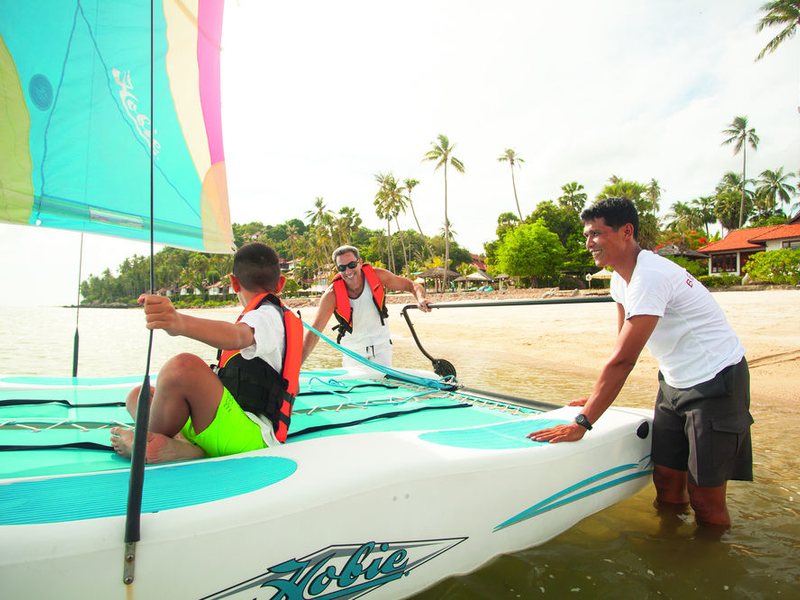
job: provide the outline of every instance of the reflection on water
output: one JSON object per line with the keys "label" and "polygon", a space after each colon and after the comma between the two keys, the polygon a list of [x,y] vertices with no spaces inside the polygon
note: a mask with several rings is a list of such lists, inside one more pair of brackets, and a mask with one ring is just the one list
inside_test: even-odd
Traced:
{"label": "reflection on water", "polygon": [[[783,406],[755,415],[759,425],[754,430],[756,483],[731,482],[728,501],[735,527],[717,542],[700,537],[689,514],[660,519],[652,505],[653,493],[651,488],[586,520],[542,546],[497,558],[470,575],[449,579],[418,595],[416,600],[453,600],[579,596],[595,598],[796,598],[800,589],[800,509],[800,438],[796,434],[796,407]],[[411,315],[426,349],[434,356],[453,361],[464,384],[559,403],[587,394],[613,338],[613,305],[595,305],[588,314],[596,328],[587,335],[587,321],[575,322],[568,306],[557,306],[533,315],[513,308],[496,317],[462,309],[422,316],[414,310]],[[0,359],[6,373],[70,375],[75,313],[64,309],[0,307]],[[136,374],[143,371],[148,333],[140,310],[81,310],[81,376]],[[630,406],[651,407],[656,367],[644,356],[620,401]],[[395,305],[391,309],[396,364],[430,370],[430,364],[416,349]],[[212,361],[216,352],[202,344],[156,332],[152,364],[154,372],[170,356],[187,350]],[[338,366],[341,362],[336,352],[321,342],[305,366],[309,368]],[[194,311],[198,316],[234,320],[237,309]],[[313,311],[303,309],[304,320],[313,320]],[[569,348],[567,359],[553,349]]]}

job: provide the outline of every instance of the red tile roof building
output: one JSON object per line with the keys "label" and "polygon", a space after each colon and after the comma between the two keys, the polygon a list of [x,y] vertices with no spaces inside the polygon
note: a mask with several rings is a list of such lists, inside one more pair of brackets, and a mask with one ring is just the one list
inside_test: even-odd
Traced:
{"label": "red tile roof building", "polygon": [[795,248],[800,249],[800,219],[794,218],[790,224],[778,225],[735,230],[730,231],[723,239],[701,247],[698,251],[709,255],[709,274],[729,274],[742,275],[742,268],[750,257],[757,252],[777,250],[785,248]]}

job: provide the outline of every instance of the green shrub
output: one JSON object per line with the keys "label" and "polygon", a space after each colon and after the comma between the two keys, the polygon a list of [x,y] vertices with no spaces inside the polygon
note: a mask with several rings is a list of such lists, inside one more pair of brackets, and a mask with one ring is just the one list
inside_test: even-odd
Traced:
{"label": "green shrub", "polygon": [[696,278],[706,275],[708,271],[707,264],[698,262],[697,260],[691,259],[681,256],[670,256],[666,258],[687,270],[687,272]]}
{"label": "green shrub", "polygon": [[296,294],[300,288],[299,283],[295,280],[291,278],[287,278],[285,285],[281,293],[282,296],[290,297]]}
{"label": "green shrub", "polygon": [[760,252],[752,255],[743,269],[754,281],[778,284],[784,284],[797,285],[800,281],[800,249],[783,249],[779,250]]}
{"label": "green shrub", "polygon": [[741,283],[741,278],[734,274],[724,274],[722,275],[705,275],[696,278],[706,287],[709,288],[717,288],[738,285]]}

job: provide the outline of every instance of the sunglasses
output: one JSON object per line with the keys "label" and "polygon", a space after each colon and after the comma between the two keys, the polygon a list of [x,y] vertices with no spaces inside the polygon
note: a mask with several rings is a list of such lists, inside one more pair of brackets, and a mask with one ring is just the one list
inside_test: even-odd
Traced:
{"label": "sunglasses", "polygon": [[347,269],[355,269],[358,265],[358,261],[352,261],[352,262],[345,264],[337,264],[337,268],[339,272],[343,272]]}

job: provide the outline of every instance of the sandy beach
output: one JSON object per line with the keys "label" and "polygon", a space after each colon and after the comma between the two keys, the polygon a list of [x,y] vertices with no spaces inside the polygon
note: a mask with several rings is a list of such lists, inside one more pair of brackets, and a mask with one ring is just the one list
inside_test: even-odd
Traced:
{"label": "sandy beach", "polygon": [[[539,399],[557,402],[569,400],[564,395],[571,392],[579,396],[587,393],[612,348],[616,334],[616,311],[614,303],[512,307],[491,309],[471,308],[441,309],[426,315],[414,310],[409,313],[425,349],[434,356],[452,361],[459,370],[459,378],[471,385],[486,385],[493,372],[492,366],[502,362],[513,365],[524,375],[519,382],[509,381],[507,373],[498,386],[515,392],[522,381],[529,385],[531,373],[537,374],[535,395]],[[796,320],[800,310],[800,289],[749,289],[713,293],[745,347],[750,366],[753,412],[760,424],[789,420],[800,423],[795,407],[800,401],[800,330]],[[395,344],[395,364],[430,369],[430,363],[420,355],[399,312],[402,306],[412,301],[409,295],[390,296],[390,323]],[[618,402],[640,406],[651,406],[655,387],[657,364],[645,349]],[[434,303],[470,301],[502,301],[551,297],[574,297],[574,292],[536,289],[482,293],[428,294]],[[301,309],[304,320],[311,321],[314,313],[313,300]],[[604,292],[585,291],[580,295],[600,295]],[[315,352],[326,354],[328,350],[321,344]]]}

